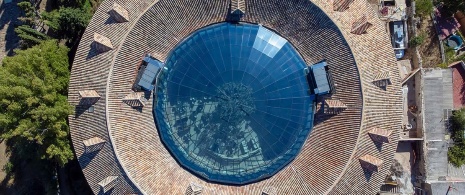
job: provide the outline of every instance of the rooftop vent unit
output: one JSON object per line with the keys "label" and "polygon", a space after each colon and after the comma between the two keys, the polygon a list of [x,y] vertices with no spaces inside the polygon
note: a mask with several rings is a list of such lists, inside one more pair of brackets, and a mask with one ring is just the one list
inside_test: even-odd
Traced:
{"label": "rooftop vent unit", "polygon": [[361,163],[362,168],[369,170],[369,171],[378,172],[381,167],[381,166],[383,162],[382,160],[373,156],[367,154],[359,158],[359,162]]}
{"label": "rooftop vent unit", "polygon": [[202,186],[199,185],[194,183],[191,183],[188,187],[185,193],[185,195],[197,195],[201,194],[203,189]]}
{"label": "rooftop vent unit", "polygon": [[145,101],[147,101],[144,97],[144,92],[132,92],[124,97],[122,101],[128,105],[134,108],[141,107],[145,106]]}
{"label": "rooftop vent unit", "polygon": [[342,12],[348,9],[350,4],[355,0],[334,0],[333,5],[333,10],[336,11]]}
{"label": "rooftop vent unit", "polygon": [[104,36],[97,33],[94,33],[94,37],[92,45],[95,49],[96,50],[100,53],[102,53],[113,49],[113,46],[110,39]]}
{"label": "rooftop vent unit", "polygon": [[245,14],[245,1],[243,0],[231,0],[230,3],[230,12],[228,16],[228,21],[232,23],[238,23],[240,20]]}
{"label": "rooftop vent unit", "polygon": [[108,176],[100,182],[97,184],[99,185],[101,190],[104,194],[108,192],[114,188],[115,187],[118,176]]}
{"label": "rooftop vent unit", "polygon": [[379,87],[385,88],[386,86],[391,84],[390,76],[389,72],[385,71],[387,72],[381,72],[377,74],[373,80],[373,84]]}
{"label": "rooftop vent unit", "polygon": [[83,141],[83,144],[85,148],[85,153],[91,153],[102,149],[106,141],[98,137],[94,137]]}
{"label": "rooftop vent unit", "polygon": [[129,15],[128,11],[121,6],[115,2],[113,5],[112,9],[109,11],[109,15],[116,21],[120,23],[127,22],[129,21]]}
{"label": "rooftop vent unit", "polygon": [[94,90],[82,90],[84,91],[79,91],[79,106],[89,106],[94,104],[100,99],[100,95]]}
{"label": "rooftop vent unit", "polygon": [[308,72],[307,80],[308,80],[310,88],[312,94],[321,95],[326,95],[331,94],[335,91],[332,77],[328,67],[326,61],[322,61],[309,67],[311,69]]}
{"label": "rooftop vent unit", "polygon": [[372,24],[368,22],[368,20],[366,16],[361,16],[363,17],[358,18],[352,25],[351,33],[358,35],[365,34],[368,28],[369,28],[373,25]]}
{"label": "rooftop vent unit", "polygon": [[348,108],[342,101],[338,100],[330,100],[328,99],[324,101],[324,113],[327,114],[338,114],[342,112],[343,111]]}
{"label": "rooftop vent unit", "polygon": [[374,127],[376,128],[371,128],[373,129],[369,131],[369,135],[373,141],[381,143],[389,143],[390,141],[390,135],[391,135],[393,131],[391,130],[387,130]]}
{"label": "rooftop vent unit", "polygon": [[137,77],[135,82],[136,86],[135,85],[136,90],[152,91],[153,90],[156,79],[157,76],[164,64],[160,61],[151,57],[152,56],[146,55],[148,56],[145,56],[142,63],[139,68]]}

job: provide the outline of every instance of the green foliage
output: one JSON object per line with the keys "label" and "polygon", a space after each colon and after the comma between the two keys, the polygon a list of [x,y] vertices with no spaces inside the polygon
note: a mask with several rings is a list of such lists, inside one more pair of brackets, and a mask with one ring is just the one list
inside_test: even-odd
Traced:
{"label": "green foliage", "polygon": [[423,43],[425,39],[425,35],[423,34],[418,35],[420,36],[416,36],[409,40],[409,44],[411,47],[415,47],[419,46]]}
{"label": "green foliage", "polygon": [[432,13],[433,9],[433,4],[431,0],[415,0],[416,12],[420,17],[426,17],[430,14]]}
{"label": "green foliage", "polygon": [[461,167],[460,166],[465,164],[465,149],[462,145],[458,146],[459,145],[454,145],[453,147],[449,148],[448,153],[448,158],[450,163],[457,167]]}
{"label": "green foliage", "polygon": [[19,18],[20,20],[28,25],[30,25],[34,24],[35,16],[36,18],[35,9],[30,2],[26,1],[22,1],[24,2],[20,2],[17,4],[20,9],[23,10],[24,14],[24,17],[21,17]]}
{"label": "green foliage", "polygon": [[2,171],[6,172],[4,173],[7,174],[7,175],[12,173],[13,171],[14,166],[13,165],[11,162],[8,162],[3,166]]}
{"label": "green foliage", "polygon": [[47,40],[34,47],[24,50],[17,50],[15,56],[5,58],[0,69],[0,104],[0,137],[7,140],[14,140],[11,150],[18,151],[19,155],[33,155],[29,152],[22,153],[21,151],[30,147],[24,147],[31,144],[42,159],[50,159],[63,166],[68,160],[73,158],[73,154],[71,150],[68,135],[69,130],[66,119],[71,112],[71,107],[67,101],[67,89],[69,77],[68,62],[68,48],[63,46],[59,46],[55,40]]}
{"label": "green foliage", "polygon": [[451,16],[458,11],[460,11],[465,12],[465,1],[461,0],[442,0],[443,6],[442,13],[446,15]]}
{"label": "green foliage", "polygon": [[50,39],[48,36],[43,33],[39,32],[36,30],[26,25],[22,25],[15,28],[15,31],[17,34],[21,39],[21,43],[23,48],[28,48],[41,43],[42,41]]}
{"label": "green foliage", "polygon": [[[453,132],[456,132],[465,130],[465,108],[462,108],[462,109],[454,111],[452,117],[451,115],[450,121],[451,127]],[[463,138],[463,133],[459,135],[462,136],[458,138]]]}
{"label": "green foliage", "polygon": [[462,109],[454,111],[453,115],[451,116],[449,120],[451,125],[452,134],[452,138],[454,141],[454,146],[451,148],[449,148],[448,155],[449,160],[453,165],[458,167],[464,164],[465,164],[465,139],[464,135],[465,129],[465,108],[462,108]]}
{"label": "green foliage", "polygon": [[80,9],[76,8],[69,8],[62,7],[58,11],[46,12],[42,13],[42,17],[47,25],[62,36],[58,38],[73,38],[73,35],[80,35],[84,31],[92,16],[90,12]]}

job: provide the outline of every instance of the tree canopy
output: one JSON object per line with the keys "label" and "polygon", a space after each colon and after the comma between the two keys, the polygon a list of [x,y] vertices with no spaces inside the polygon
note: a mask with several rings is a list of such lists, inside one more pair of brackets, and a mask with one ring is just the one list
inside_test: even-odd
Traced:
{"label": "tree canopy", "polygon": [[[5,58],[0,68],[0,133],[2,139],[14,140],[12,147],[21,150],[26,147],[34,147],[37,154],[43,159],[50,159],[62,165],[74,157],[73,156],[68,138],[69,127],[66,120],[71,111],[71,107],[67,101],[67,90],[69,78],[68,48],[60,45],[54,40],[46,40],[37,45],[25,50],[17,50],[15,56]],[[23,155],[33,155],[28,152]]]}
{"label": "tree canopy", "polygon": [[92,16],[92,13],[83,10],[79,8],[71,8],[63,7],[58,10],[55,10],[51,12],[42,12],[42,16],[48,26],[60,34],[62,36],[59,38],[72,38],[74,35],[83,33]]}
{"label": "tree canopy", "polygon": [[443,6],[442,12],[447,15],[451,16],[458,11],[465,12],[465,1],[461,0],[442,0]]}
{"label": "tree canopy", "polygon": [[454,146],[450,148],[449,147],[448,155],[449,161],[453,164],[458,167],[464,164],[465,164],[465,139],[464,135],[465,125],[465,110],[463,107],[462,109],[454,111],[454,112],[450,119],[449,118],[450,123],[450,127],[452,131],[452,138],[454,142]]}

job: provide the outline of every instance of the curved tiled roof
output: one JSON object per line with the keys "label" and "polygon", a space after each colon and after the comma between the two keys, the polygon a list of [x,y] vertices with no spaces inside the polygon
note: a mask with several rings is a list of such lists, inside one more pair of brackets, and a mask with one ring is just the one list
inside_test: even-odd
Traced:
{"label": "curved tiled roof", "polygon": [[[240,0],[241,9],[245,14],[240,21],[260,24],[275,31],[290,41],[309,65],[327,59],[337,91],[330,99],[342,101],[348,107],[337,115],[327,115],[322,112],[317,113],[315,126],[299,154],[291,163],[269,179],[246,185],[234,186],[209,183],[190,173],[179,165],[161,142],[152,114],[152,96],[144,107],[136,109],[129,106],[121,100],[131,92],[138,66],[145,53],[163,61],[175,45],[195,30],[211,24],[226,21],[230,0],[142,0],[136,1],[106,0],[99,7],[82,38],[73,64],[69,90],[69,100],[72,105],[79,104],[79,91],[94,90],[102,97],[93,105],[93,112],[88,112],[88,106],[77,106],[74,114],[69,117],[73,145],[82,169],[94,193],[102,193],[98,183],[110,176],[118,176],[112,193],[119,194],[141,193],[148,194],[182,194],[192,190],[192,184],[206,194],[259,194],[263,192],[282,194],[373,194],[378,192],[391,164],[397,143],[401,117],[401,100],[400,79],[389,39],[381,22],[365,0],[354,0],[345,11],[334,11],[333,1],[319,0],[294,0],[290,1],[274,0]],[[358,159],[368,154],[384,162],[377,172],[364,170]],[[368,133],[374,128],[393,130],[389,143],[380,144],[372,140]],[[111,40],[112,50],[100,54],[92,45],[95,32]],[[129,22],[117,22],[108,14],[115,2],[128,11]],[[106,142],[97,152],[86,153],[82,141],[98,137]],[[363,16],[371,25],[364,34],[351,34],[353,24]],[[372,84],[378,74],[388,72],[391,85],[384,88]]]}

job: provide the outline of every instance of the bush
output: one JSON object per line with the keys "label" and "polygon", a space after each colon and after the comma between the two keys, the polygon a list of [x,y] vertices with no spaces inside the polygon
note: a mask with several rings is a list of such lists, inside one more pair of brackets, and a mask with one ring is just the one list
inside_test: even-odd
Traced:
{"label": "bush", "polygon": [[454,140],[454,144],[455,144],[453,147],[449,148],[448,155],[449,160],[453,165],[458,167],[464,164],[465,164],[465,139],[464,135],[465,129],[465,110],[463,107],[462,109],[454,111],[454,112],[450,119],[449,118],[450,123],[450,127],[452,131],[452,139]]}
{"label": "bush", "polygon": [[433,10],[433,4],[431,0],[415,0],[416,12],[420,17],[425,17],[431,14]]}
{"label": "bush", "polygon": [[457,167],[459,167],[464,164],[465,164],[465,151],[463,147],[463,145],[454,145],[453,147],[449,148],[448,153],[448,158],[450,163]]}
{"label": "bush", "polygon": [[420,45],[424,42],[425,38],[425,36],[426,35],[422,34],[418,36],[416,36],[410,39],[409,43],[410,47],[416,47]]}

